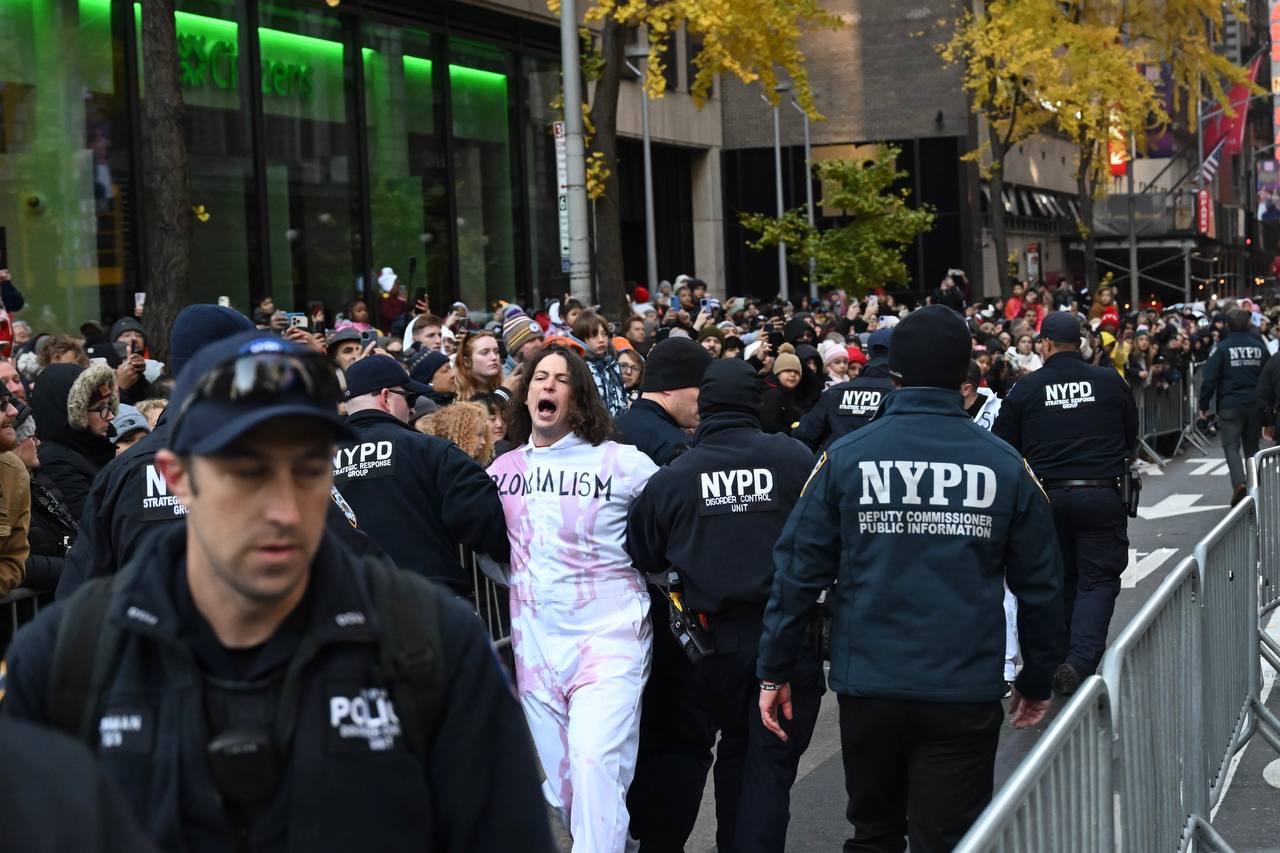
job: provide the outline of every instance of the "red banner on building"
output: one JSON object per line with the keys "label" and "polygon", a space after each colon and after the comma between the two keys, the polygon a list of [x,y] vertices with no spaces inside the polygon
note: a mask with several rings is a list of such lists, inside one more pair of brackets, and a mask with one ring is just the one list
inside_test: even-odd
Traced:
{"label": "red banner on building", "polygon": [[1202,188],[1197,195],[1197,231],[1210,237],[1214,236],[1214,226],[1213,205],[1210,191]]}
{"label": "red banner on building", "polygon": [[[1204,125],[1204,139],[1203,150],[1207,152],[1212,151],[1221,139],[1226,139],[1223,156],[1241,154],[1243,147],[1243,141],[1250,96],[1248,85],[1243,82],[1231,88],[1227,94],[1234,116],[1228,116],[1225,109]],[[1261,58],[1260,55],[1250,63],[1247,80],[1251,83],[1256,78]]]}

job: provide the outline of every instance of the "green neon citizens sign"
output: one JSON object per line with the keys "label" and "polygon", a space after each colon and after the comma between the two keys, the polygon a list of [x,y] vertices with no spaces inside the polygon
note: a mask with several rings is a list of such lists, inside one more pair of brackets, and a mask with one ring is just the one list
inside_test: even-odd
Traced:
{"label": "green neon citizens sign", "polygon": [[[226,91],[238,89],[238,51],[235,43],[221,40],[211,41],[205,36],[179,33],[177,41],[181,67],[181,84],[188,88],[204,88],[209,86]],[[264,95],[275,95],[285,98],[295,98],[308,103],[314,94],[314,70],[312,66],[263,58],[261,62],[262,91]]]}

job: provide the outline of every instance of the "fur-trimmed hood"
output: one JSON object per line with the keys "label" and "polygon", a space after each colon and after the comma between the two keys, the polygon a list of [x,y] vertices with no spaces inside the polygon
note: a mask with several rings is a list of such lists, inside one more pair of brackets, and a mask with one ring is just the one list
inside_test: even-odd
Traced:
{"label": "fur-trimmed hood", "polygon": [[116,384],[115,372],[106,364],[94,364],[87,368],[75,379],[67,399],[67,420],[72,429],[83,431],[88,427],[88,409],[95,392],[104,387],[108,389],[110,408],[113,415],[118,413],[120,403],[119,394]]}

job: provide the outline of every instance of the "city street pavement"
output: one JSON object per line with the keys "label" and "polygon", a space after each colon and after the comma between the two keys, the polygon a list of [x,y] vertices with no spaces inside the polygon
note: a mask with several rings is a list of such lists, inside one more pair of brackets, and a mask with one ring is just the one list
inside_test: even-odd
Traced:
{"label": "city street pavement", "polygon": [[[1170,571],[1192,553],[1193,546],[1225,515],[1231,490],[1220,447],[1215,446],[1211,457],[1184,454],[1159,471],[1149,466],[1145,474],[1141,505],[1142,517],[1129,521],[1130,557],[1112,624],[1113,640]],[[835,698],[828,693],[810,749],[806,753],[793,792],[787,850],[797,853],[838,851],[850,829],[844,817],[845,797]],[[1263,781],[1263,767],[1278,757],[1257,738],[1245,753],[1214,825],[1243,850],[1276,850],[1280,840],[1280,792]],[[1032,746],[1065,700],[1057,696],[1046,723],[1032,730],[1017,731],[1007,726],[1002,732],[996,770],[996,787],[1005,780]],[[689,853],[708,853],[715,850],[712,786],[709,781],[695,832],[686,848]],[[1272,776],[1280,784],[1280,763],[1272,767]]]}

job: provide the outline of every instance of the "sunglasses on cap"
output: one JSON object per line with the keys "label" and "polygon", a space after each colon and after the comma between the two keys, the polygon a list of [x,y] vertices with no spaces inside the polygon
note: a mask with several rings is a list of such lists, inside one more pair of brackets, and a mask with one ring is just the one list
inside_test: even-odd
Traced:
{"label": "sunglasses on cap", "polygon": [[194,405],[201,402],[248,404],[269,404],[278,402],[281,396],[303,396],[336,409],[343,396],[343,385],[340,374],[330,360],[311,354],[266,352],[245,354],[212,369],[201,378],[180,406],[177,421]]}

